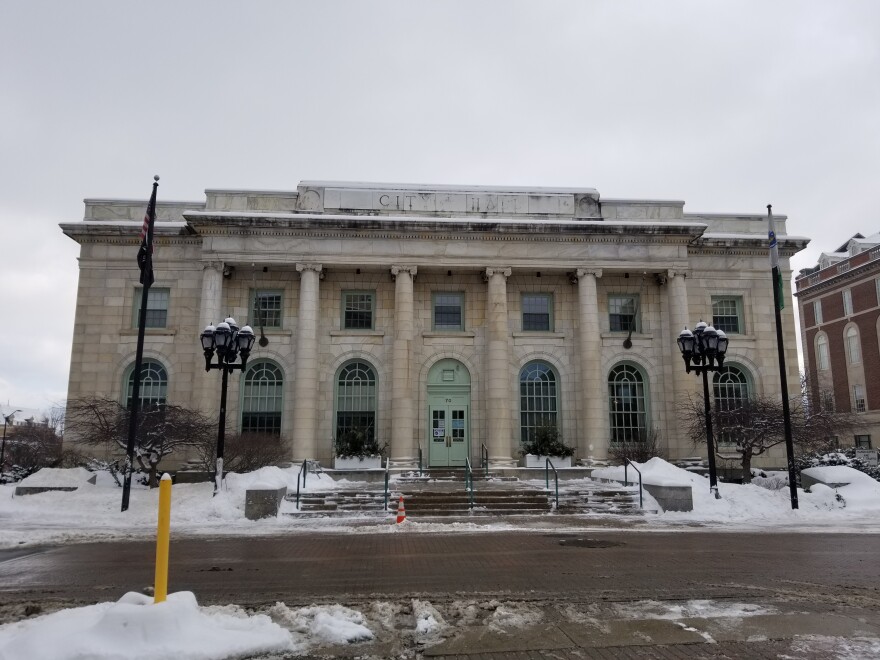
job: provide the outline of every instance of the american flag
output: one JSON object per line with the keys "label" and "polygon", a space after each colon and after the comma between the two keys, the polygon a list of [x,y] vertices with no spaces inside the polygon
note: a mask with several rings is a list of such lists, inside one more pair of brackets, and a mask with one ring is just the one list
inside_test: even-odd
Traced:
{"label": "american flag", "polygon": [[147,288],[153,284],[154,278],[152,265],[153,243],[153,230],[155,219],[155,210],[158,181],[158,177],[156,175],[152,193],[144,220],[140,236],[141,240],[141,244],[137,256],[137,263],[140,270],[140,283]]}

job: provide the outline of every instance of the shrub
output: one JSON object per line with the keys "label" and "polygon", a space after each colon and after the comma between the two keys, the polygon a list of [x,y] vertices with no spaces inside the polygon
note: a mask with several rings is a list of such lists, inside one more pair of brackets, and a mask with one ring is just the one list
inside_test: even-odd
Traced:
{"label": "shrub", "polygon": [[536,428],[532,437],[522,443],[521,454],[527,454],[549,456],[568,457],[574,455],[574,448],[567,445],[562,442],[558,429],[554,424],[546,424]]}
{"label": "shrub", "polygon": [[335,442],[335,452],[337,457],[344,458],[362,458],[379,455],[383,455],[387,445],[380,446],[373,436],[371,427],[353,426],[338,433]]}

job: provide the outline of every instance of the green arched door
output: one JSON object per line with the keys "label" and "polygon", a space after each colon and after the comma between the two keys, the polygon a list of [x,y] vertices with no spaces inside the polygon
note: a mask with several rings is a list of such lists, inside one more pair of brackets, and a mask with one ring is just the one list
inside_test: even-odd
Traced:
{"label": "green arched door", "polygon": [[428,375],[428,462],[430,467],[464,467],[470,452],[469,415],[470,399],[470,377],[467,368],[457,360],[445,359],[434,364]]}

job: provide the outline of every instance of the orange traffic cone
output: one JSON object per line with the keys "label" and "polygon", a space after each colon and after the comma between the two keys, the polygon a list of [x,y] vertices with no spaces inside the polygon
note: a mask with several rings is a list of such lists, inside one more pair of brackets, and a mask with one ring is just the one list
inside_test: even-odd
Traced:
{"label": "orange traffic cone", "polygon": [[406,515],[403,495],[400,495],[398,504],[396,521],[398,525],[406,520]]}

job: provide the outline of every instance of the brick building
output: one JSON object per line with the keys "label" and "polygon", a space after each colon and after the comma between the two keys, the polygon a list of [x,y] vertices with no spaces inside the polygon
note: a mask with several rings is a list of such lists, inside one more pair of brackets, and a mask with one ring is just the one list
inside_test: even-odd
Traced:
{"label": "brick building", "polygon": [[853,411],[864,415],[865,426],[850,437],[838,437],[839,445],[875,448],[880,440],[880,321],[880,232],[867,237],[857,234],[833,252],[823,253],[815,267],[802,270],[795,282],[798,302],[805,367],[814,405],[832,407],[839,411]]}
{"label": "brick building", "polygon": [[[227,428],[280,434],[294,460],[317,459],[329,464],[338,435],[357,426],[387,445],[392,465],[413,465],[420,450],[431,466],[477,464],[484,446],[494,467],[514,464],[522,441],[544,424],[554,425],[582,462],[607,458],[610,446],[657,432],[669,457],[690,456],[699,451],[686,437],[676,406],[690,396],[701,400],[700,378],[686,372],[675,341],[682,329],[704,319],[725,330],[730,340],[726,369],[715,376],[715,398],[780,393],[765,215],[685,213],[682,201],[604,199],[591,188],[565,189],[305,182],[290,192],[207,190],[205,202],[159,202],[156,228],[155,283],[149,293],[142,400],[147,403],[171,402],[217,413],[220,376],[205,373],[199,332],[229,315],[268,338],[268,346],[255,345],[247,371],[230,379]],[[125,402],[131,391],[140,287],[135,261],[145,202],[90,198],[82,221],[62,224],[63,232],[81,245],[78,294],[68,397],[102,394]],[[780,263],[786,282],[790,281],[789,257],[807,245],[807,238],[787,235],[785,216],[778,216]],[[792,309],[784,310],[792,395],[797,393],[797,362]],[[765,458],[771,465],[784,463],[778,452]]]}

